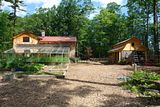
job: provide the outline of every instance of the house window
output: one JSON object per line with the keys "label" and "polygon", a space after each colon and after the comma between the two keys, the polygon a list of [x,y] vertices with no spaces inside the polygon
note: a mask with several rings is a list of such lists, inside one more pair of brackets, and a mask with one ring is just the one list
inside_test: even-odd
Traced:
{"label": "house window", "polygon": [[30,41],[29,37],[23,37],[23,42],[29,42]]}
{"label": "house window", "polygon": [[135,44],[134,43],[131,44],[134,48]]}

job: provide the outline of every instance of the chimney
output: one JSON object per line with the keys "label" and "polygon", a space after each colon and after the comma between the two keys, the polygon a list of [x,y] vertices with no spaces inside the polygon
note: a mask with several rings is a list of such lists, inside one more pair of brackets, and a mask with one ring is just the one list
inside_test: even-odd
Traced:
{"label": "chimney", "polygon": [[46,36],[45,35],[45,31],[42,31],[41,34],[42,37]]}

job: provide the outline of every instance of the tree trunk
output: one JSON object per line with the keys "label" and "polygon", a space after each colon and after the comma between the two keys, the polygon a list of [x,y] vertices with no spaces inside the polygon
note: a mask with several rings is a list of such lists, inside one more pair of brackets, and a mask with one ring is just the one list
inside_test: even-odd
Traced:
{"label": "tree trunk", "polygon": [[146,30],[145,41],[145,45],[148,49],[148,39],[149,27],[149,5],[146,5],[146,10],[147,8],[146,12],[147,10],[146,14],[147,18],[146,16]]}
{"label": "tree trunk", "polygon": [[153,11],[154,15],[153,13],[154,17],[153,15],[154,19],[154,50],[156,60],[158,58],[158,62],[159,61],[159,57],[158,56],[156,59],[156,55],[157,57],[159,50],[159,45],[158,41],[159,43],[158,38],[158,18],[157,14],[158,8],[158,1],[157,0],[153,0],[153,9],[154,13]]}

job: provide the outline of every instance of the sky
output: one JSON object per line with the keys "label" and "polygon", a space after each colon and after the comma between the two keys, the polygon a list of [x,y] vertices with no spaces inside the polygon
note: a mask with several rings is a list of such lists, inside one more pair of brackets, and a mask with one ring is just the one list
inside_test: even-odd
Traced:
{"label": "sky", "polygon": [[[60,4],[61,0],[24,0],[25,7],[24,5],[24,7],[20,7],[25,10],[27,11],[25,12],[21,11],[17,13],[18,16],[22,16],[22,17],[28,14],[31,14],[35,12],[37,8],[38,9],[40,7],[47,8],[51,8],[53,5],[58,6]],[[127,0],[92,0],[92,1],[94,5],[94,6],[98,8],[99,7],[106,7],[107,4],[111,2],[116,2],[117,4],[124,5],[126,4]],[[10,10],[9,6],[10,4],[6,2],[3,1],[2,4],[2,6],[3,4],[2,9],[6,10]],[[90,15],[90,16],[88,17],[92,19],[95,15],[99,13],[99,10],[97,10],[99,9],[95,10],[95,12]],[[125,13],[126,11],[125,7],[123,10],[122,8],[122,12]]]}

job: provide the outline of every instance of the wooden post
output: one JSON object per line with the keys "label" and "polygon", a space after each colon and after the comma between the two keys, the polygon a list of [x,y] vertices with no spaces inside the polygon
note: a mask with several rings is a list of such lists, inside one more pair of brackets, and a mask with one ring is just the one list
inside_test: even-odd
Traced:
{"label": "wooden post", "polygon": [[145,52],[145,64],[146,64],[148,59],[147,58],[147,52]]}
{"label": "wooden post", "polygon": [[119,52],[119,62],[121,62],[121,52]]}
{"label": "wooden post", "polygon": [[139,70],[137,69],[137,65],[138,64],[134,63],[134,71],[135,71]]}

